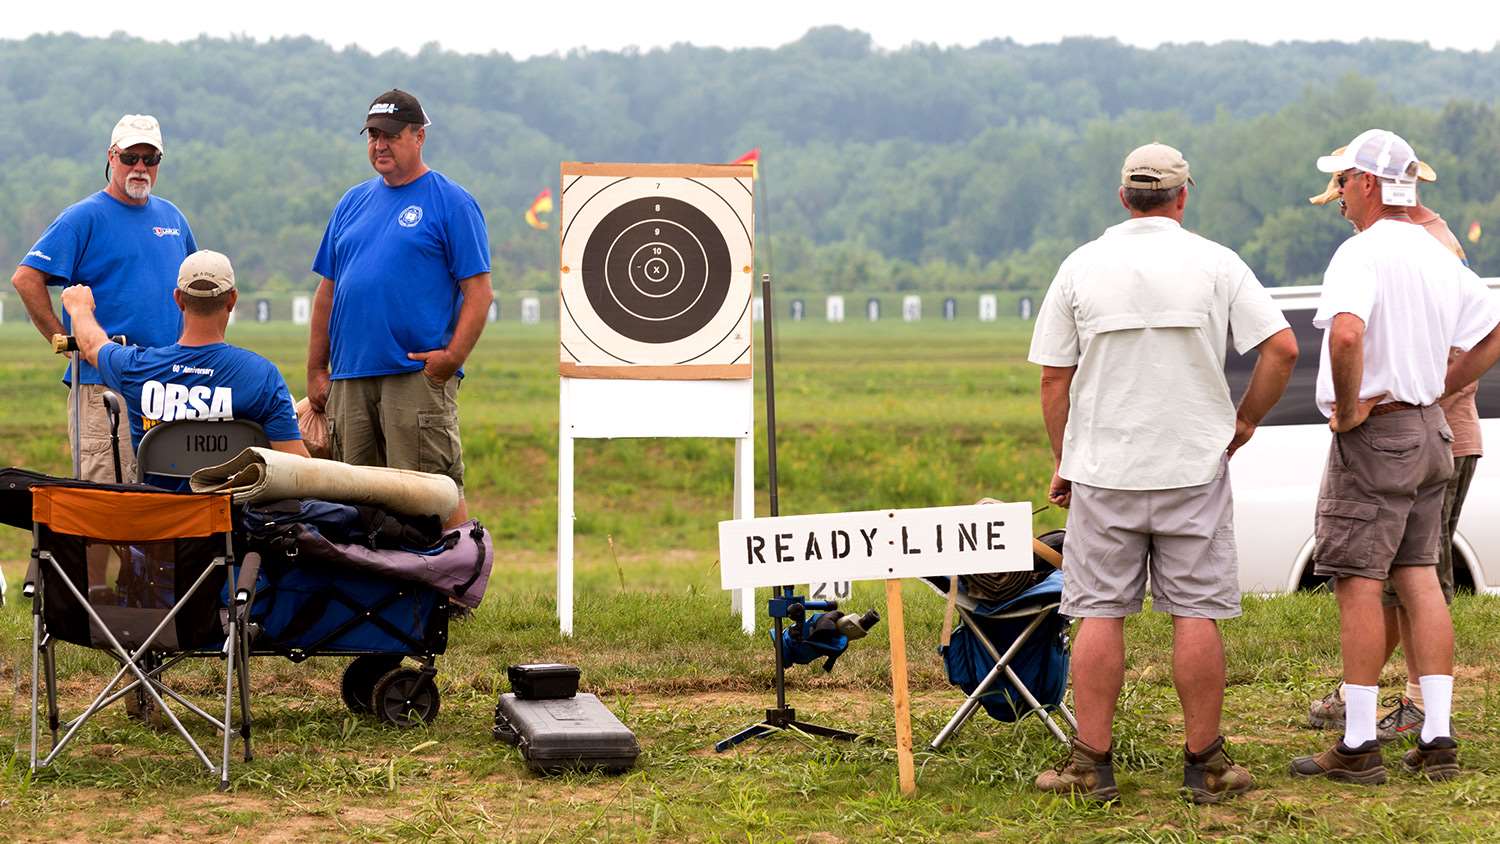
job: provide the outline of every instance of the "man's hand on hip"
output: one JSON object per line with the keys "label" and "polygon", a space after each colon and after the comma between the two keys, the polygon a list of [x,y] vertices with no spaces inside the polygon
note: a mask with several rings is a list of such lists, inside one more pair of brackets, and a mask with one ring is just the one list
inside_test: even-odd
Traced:
{"label": "man's hand on hip", "polygon": [[1344,414],[1336,405],[1335,411],[1329,422],[1330,429],[1336,433],[1346,432],[1352,430],[1365,422],[1376,405],[1388,397],[1386,393],[1371,398],[1362,400],[1350,411]]}
{"label": "man's hand on hip", "polygon": [[1232,458],[1238,449],[1250,440],[1258,426],[1257,425],[1237,416],[1234,436],[1227,448],[1228,457]]}
{"label": "man's hand on hip", "polygon": [[407,357],[412,360],[424,361],[424,374],[431,380],[439,384],[444,383],[452,377],[462,365],[463,361],[459,359],[445,348],[422,352],[408,353]]}

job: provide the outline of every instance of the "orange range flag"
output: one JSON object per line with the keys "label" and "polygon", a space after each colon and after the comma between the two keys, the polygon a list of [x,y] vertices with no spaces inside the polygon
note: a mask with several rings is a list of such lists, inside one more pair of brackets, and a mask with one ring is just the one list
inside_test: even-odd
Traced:
{"label": "orange range flag", "polygon": [[759,147],[755,147],[730,163],[735,165],[744,164],[750,164],[752,167],[752,178],[758,177],[758,164],[760,156],[760,151]]}
{"label": "orange range flag", "polygon": [[549,228],[549,222],[540,219],[539,215],[550,213],[553,209],[553,203],[550,188],[544,188],[537,195],[527,209],[524,216],[527,224],[536,229],[543,230]]}
{"label": "orange range flag", "polygon": [[1472,221],[1467,233],[1467,239],[1472,243],[1476,243],[1481,239],[1482,233],[1481,224],[1477,221]]}

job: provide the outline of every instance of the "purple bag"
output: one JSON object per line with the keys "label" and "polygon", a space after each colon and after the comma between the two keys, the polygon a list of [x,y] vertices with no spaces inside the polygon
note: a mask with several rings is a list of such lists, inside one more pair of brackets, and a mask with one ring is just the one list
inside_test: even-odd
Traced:
{"label": "purple bag", "polygon": [[373,549],[360,545],[331,542],[315,528],[302,523],[286,526],[296,531],[290,537],[300,565],[320,564],[353,568],[371,574],[424,584],[472,609],[478,607],[485,593],[493,562],[492,537],[477,520],[471,520],[443,532],[442,544],[427,554],[390,549]]}

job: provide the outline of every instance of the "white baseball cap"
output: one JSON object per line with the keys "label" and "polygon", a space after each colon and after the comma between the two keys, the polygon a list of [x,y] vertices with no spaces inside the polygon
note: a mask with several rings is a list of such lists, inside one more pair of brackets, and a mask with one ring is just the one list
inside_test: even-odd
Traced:
{"label": "white baseball cap", "polygon": [[159,151],[163,151],[161,131],[159,123],[154,116],[141,114],[126,114],[116,123],[111,136],[111,146],[123,150],[137,144],[149,144]]}
{"label": "white baseball cap", "polygon": [[1414,182],[1418,177],[1421,165],[1412,147],[1400,136],[1388,130],[1371,129],[1359,134],[1341,151],[1336,154],[1318,157],[1317,169],[1326,173],[1338,173],[1352,168],[1383,178]]}

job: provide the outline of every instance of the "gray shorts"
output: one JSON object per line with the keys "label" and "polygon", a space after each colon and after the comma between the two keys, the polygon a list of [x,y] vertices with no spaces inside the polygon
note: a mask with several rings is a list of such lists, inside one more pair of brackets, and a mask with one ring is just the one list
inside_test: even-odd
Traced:
{"label": "gray shorts", "polygon": [[1386,581],[1393,566],[1436,566],[1445,491],[1454,470],[1450,444],[1453,436],[1439,407],[1432,405],[1375,416],[1351,431],[1333,436],[1319,497],[1315,527],[1314,570],[1318,576],[1355,576]]}
{"label": "gray shorts", "polygon": [[[1471,484],[1480,454],[1454,457],[1455,472],[1445,488],[1442,510],[1437,573],[1440,586],[1446,602],[1451,605],[1456,593],[1454,574],[1454,556],[1452,542],[1468,490]],[[1382,604],[1388,607],[1398,607],[1402,605],[1391,581],[1387,579],[1382,594]]]}
{"label": "gray shorts", "polygon": [[1141,610],[1149,576],[1154,609],[1182,617],[1218,619],[1241,615],[1240,593],[1233,525],[1233,500],[1226,458],[1218,479],[1198,486],[1158,490],[1114,490],[1073,483],[1064,550],[1064,585],[1060,613],[1073,617],[1123,617]]}

